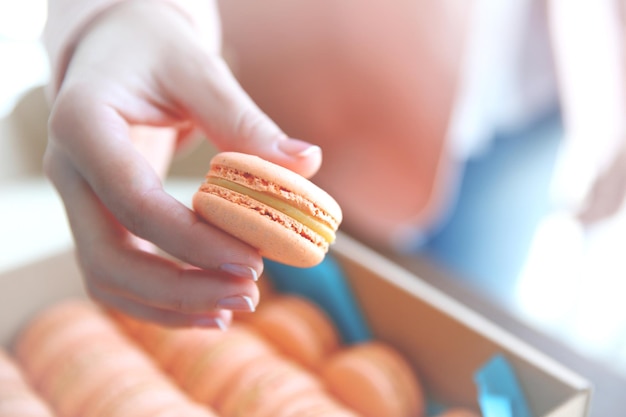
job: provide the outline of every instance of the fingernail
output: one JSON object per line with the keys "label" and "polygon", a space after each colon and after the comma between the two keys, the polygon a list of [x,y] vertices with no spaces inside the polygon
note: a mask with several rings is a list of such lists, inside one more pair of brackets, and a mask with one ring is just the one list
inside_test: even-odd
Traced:
{"label": "fingernail", "polygon": [[228,327],[224,321],[219,317],[203,317],[196,319],[192,324],[197,327],[210,328],[217,328],[222,331],[227,331]]}
{"label": "fingernail", "polygon": [[241,295],[222,298],[224,299],[219,300],[216,307],[219,308],[229,310],[236,311],[255,312],[255,307],[252,300],[249,296]]}
{"label": "fingernail", "polygon": [[224,264],[220,266],[221,270],[230,274],[240,277],[250,279],[254,281],[258,281],[258,275],[256,271],[251,267],[245,265],[237,264]]}
{"label": "fingernail", "polygon": [[297,139],[285,139],[277,142],[277,146],[280,151],[287,155],[294,157],[305,157],[310,155],[313,153],[320,152],[321,150],[319,146]]}

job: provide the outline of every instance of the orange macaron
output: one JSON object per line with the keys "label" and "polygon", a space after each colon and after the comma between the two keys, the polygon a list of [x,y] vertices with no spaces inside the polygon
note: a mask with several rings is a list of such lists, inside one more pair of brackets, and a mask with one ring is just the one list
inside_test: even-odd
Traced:
{"label": "orange macaron", "polygon": [[421,385],[415,373],[410,365],[402,355],[390,346],[381,342],[374,341],[359,344],[343,349],[329,358],[322,369],[320,375],[331,393],[339,400],[364,417],[418,417],[424,414],[424,398]]}
{"label": "orange macaron", "polygon": [[289,398],[273,413],[272,417],[360,417],[356,412],[341,404],[333,398],[327,392],[319,391],[304,394]]}
{"label": "orange macaron", "polygon": [[342,213],[338,204],[331,196],[307,179],[288,169],[255,156],[236,152],[222,152],[213,157],[205,180],[193,197],[193,208],[202,219],[258,249],[261,255],[271,260],[298,267],[311,267],[321,262],[335,238],[335,234],[342,220]]}
{"label": "orange macaron", "polygon": [[442,413],[437,415],[437,417],[480,417],[480,414],[477,413],[471,410],[464,408],[455,408],[457,407],[449,409]]}
{"label": "orange macaron", "polygon": [[322,308],[309,299],[293,294],[277,295],[259,308],[250,318],[249,324],[263,336],[282,353],[304,366],[312,370],[317,370],[325,359],[340,347],[340,337],[334,323]]}
{"label": "orange macaron", "polygon": [[[21,355],[21,360],[27,370],[36,374],[37,387],[42,397],[60,417],[152,417],[158,415],[176,415],[174,411],[199,417],[216,417],[208,407],[199,407],[160,369],[151,357],[125,334],[104,311],[85,301],[74,300],[59,303],[43,311],[31,320],[30,325],[26,325],[16,343]],[[137,323],[133,330],[138,331],[141,326]]]}
{"label": "orange macaron", "polygon": [[14,340],[13,349],[20,365],[32,383],[37,387],[41,382],[41,378],[55,361],[70,352],[74,344],[81,343],[82,340],[104,334],[118,334],[116,326],[108,319],[96,305],[86,300],[80,299],[70,299],[55,304],[41,311],[28,322]]}
{"label": "orange macaron", "polygon": [[257,362],[262,362],[276,354],[272,346],[255,333],[242,326],[234,326],[224,333],[224,337],[212,343],[198,344],[197,348],[190,347],[186,359],[178,361],[173,370],[174,378],[189,396],[200,403],[214,406],[229,388],[240,371]]}
{"label": "orange macaron", "polygon": [[92,398],[105,387],[112,383],[120,374],[130,372],[145,372],[154,375],[157,371],[153,364],[145,354],[127,341],[114,335],[102,335],[98,337],[88,337],[80,343],[69,347],[64,355],[56,360],[48,369],[46,374],[41,377],[39,391],[61,416],[72,417],[77,417],[81,416]]}
{"label": "orange macaron", "polygon": [[230,385],[214,407],[222,417],[274,417],[280,408],[287,402],[298,397],[323,392],[324,388],[319,379],[295,363],[277,355],[266,357],[262,360],[251,362],[234,376]]}
{"label": "orange macaron", "polygon": [[196,328],[170,328],[125,317],[120,322],[132,332],[131,337],[138,342],[162,369],[193,399],[203,404],[212,405],[230,383],[231,378],[242,368],[252,361],[262,360],[266,356],[275,354],[275,349],[260,335],[245,324],[235,323],[227,330]]}
{"label": "orange macaron", "polygon": [[117,313],[112,315],[129,337],[133,340],[145,350],[161,368],[169,372],[178,360],[188,354],[184,350],[199,343],[203,344],[213,340],[217,340],[225,336],[222,330],[214,328],[174,327],[169,327]]}
{"label": "orange macaron", "polygon": [[152,416],[163,408],[185,404],[189,402],[185,396],[163,375],[146,373],[137,370],[120,374],[117,379],[101,389],[96,396],[91,398],[81,417],[133,417]]}

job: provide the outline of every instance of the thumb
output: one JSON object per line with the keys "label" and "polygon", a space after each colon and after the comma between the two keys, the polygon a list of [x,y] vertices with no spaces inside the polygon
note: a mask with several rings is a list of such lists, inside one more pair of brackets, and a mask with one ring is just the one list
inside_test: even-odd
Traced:
{"label": "thumb", "polygon": [[178,98],[199,127],[203,130],[220,150],[228,150],[254,154],[292,170],[308,178],[314,175],[320,167],[322,158],[321,149],[317,146],[302,140],[290,138],[259,108],[242,88],[222,58],[218,57],[211,57],[201,65],[185,65],[183,69],[186,72],[175,78],[177,82],[176,89]]}

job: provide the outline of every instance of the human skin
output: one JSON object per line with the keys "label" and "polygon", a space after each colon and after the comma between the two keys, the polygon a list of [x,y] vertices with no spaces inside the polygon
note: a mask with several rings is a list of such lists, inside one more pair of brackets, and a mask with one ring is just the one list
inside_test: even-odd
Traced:
{"label": "human skin", "polygon": [[[367,5],[347,0],[323,5],[313,1],[301,2],[297,9],[289,2],[277,0],[264,5],[223,2],[210,35],[201,37],[187,18],[169,3],[129,0],[113,6],[90,23],[80,35],[52,104],[45,170],[64,201],[88,292],[96,301],[138,317],[172,325],[225,326],[231,319],[231,311],[250,311],[258,303],[258,290],[253,280],[262,273],[262,259],[254,249],[208,225],[163,190],[161,183],[178,144],[191,132],[199,129],[220,149],[255,154],[311,178],[320,168],[324,148],[324,164],[313,180],[337,198],[346,214],[345,229],[384,247],[401,242],[404,232],[434,224],[446,204],[456,170],[446,151],[445,137],[454,97],[469,6],[455,7],[439,2],[372,2]],[[232,53],[236,78],[221,54],[221,16],[226,54]],[[155,247],[181,261],[157,254]]]}

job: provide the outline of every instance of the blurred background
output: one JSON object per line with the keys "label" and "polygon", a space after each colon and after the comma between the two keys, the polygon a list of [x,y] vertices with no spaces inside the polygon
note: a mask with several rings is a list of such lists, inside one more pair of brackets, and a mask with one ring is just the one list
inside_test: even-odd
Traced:
{"label": "blurred background", "polygon": [[12,109],[21,95],[31,88],[46,83],[49,75],[46,54],[39,41],[39,37],[46,21],[46,0],[29,0],[14,2],[3,0],[0,4],[0,49],[2,78],[0,76],[0,116],[5,117]]}
{"label": "blurred background", "polygon": [[[579,353],[602,362],[626,376],[626,213],[621,213],[590,230],[583,231],[569,215],[554,208],[533,231],[533,243],[521,275],[507,286],[511,293],[501,299],[507,309],[525,322],[565,342]],[[42,0],[28,0],[16,1],[0,0],[0,196],[0,273],[52,252],[69,248],[71,241],[61,204],[52,188],[41,176],[38,164],[45,145],[45,105],[41,87],[47,82],[49,75],[47,59],[39,39],[46,17],[46,2]],[[196,186],[195,180],[189,184],[173,179],[172,192],[188,197]],[[25,143],[23,132],[29,132],[30,143]],[[26,157],[23,153],[25,149],[33,150]]]}

